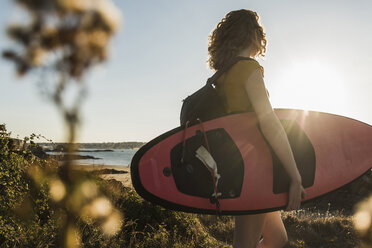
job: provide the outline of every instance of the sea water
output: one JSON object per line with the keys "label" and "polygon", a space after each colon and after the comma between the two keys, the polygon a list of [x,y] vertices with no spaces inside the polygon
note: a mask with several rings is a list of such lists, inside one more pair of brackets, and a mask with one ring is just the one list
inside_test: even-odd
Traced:
{"label": "sea water", "polygon": [[[72,154],[87,156],[92,156],[96,159],[82,159],[74,160],[76,164],[97,165],[109,165],[116,166],[125,167],[129,166],[132,159],[134,155],[138,149],[112,149],[112,151],[99,151],[99,149],[85,149],[86,151],[85,153],[83,149],[79,149],[79,151]],[[62,153],[56,152],[48,152],[48,154],[60,154]]]}

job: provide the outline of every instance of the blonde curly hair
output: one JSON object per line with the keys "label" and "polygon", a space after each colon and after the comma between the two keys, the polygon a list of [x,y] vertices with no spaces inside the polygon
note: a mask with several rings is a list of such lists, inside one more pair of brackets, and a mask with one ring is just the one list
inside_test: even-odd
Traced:
{"label": "blonde curly hair", "polygon": [[240,9],[242,10],[231,11],[222,19],[209,37],[208,51],[209,55],[208,63],[211,69],[215,70],[219,70],[226,64],[237,56],[240,51],[249,46],[251,46],[252,50],[254,56],[265,56],[267,40],[263,28],[258,22],[260,16],[255,12],[250,10]]}

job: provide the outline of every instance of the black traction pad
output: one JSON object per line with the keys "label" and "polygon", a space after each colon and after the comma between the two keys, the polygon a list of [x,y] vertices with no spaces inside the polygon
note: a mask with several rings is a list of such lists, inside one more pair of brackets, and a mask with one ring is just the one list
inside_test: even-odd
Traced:
{"label": "black traction pad", "polygon": [[[172,173],[178,190],[185,194],[207,198],[211,197],[214,191],[214,186],[211,174],[204,164],[196,157],[196,150],[202,145],[207,149],[207,145],[205,142],[203,133],[198,130],[193,137],[187,139],[185,143],[185,149],[184,158],[182,163],[183,142],[180,143],[171,150],[171,163]],[[240,197],[243,182],[244,168],[244,163],[239,150],[231,138],[223,128],[218,129],[210,130],[205,133],[207,138],[210,149],[210,153],[216,162],[219,173],[221,177],[218,183],[218,192],[221,193],[220,199]]]}
{"label": "black traction pad", "polygon": [[[313,146],[305,133],[297,123],[296,121],[290,120],[281,120],[282,125],[287,135],[297,166],[299,172],[302,178],[302,184],[304,188],[311,187],[314,183],[315,177],[316,163],[315,152]],[[269,145],[271,153],[273,164],[273,193],[278,194],[288,192],[290,181],[290,179],[286,171],[281,162],[271,147]]]}

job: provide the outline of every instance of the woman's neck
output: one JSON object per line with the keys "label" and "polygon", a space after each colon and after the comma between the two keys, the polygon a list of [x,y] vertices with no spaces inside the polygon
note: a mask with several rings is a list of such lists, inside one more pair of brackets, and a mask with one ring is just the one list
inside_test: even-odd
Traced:
{"label": "woman's neck", "polygon": [[247,57],[251,57],[251,49],[252,48],[248,47],[242,50],[238,53],[238,56]]}

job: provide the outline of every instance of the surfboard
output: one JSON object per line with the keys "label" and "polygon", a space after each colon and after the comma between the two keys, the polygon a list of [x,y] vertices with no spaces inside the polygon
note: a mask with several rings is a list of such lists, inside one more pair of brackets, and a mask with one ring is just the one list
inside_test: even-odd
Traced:
{"label": "surfboard", "polygon": [[[193,213],[216,214],[216,208],[221,215],[235,215],[260,213],[283,209],[287,206],[289,178],[280,161],[262,135],[254,112],[246,112],[226,116],[205,122],[197,123],[188,127],[181,126],[167,132],[152,140],[139,149],[134,156],[131,163],[131,176],[133,185],[138,194],[146,200],[170,209]],[[275,111],[287,134],[306,193],[305,202],[337,189],[353,181],[371,169],[372,163],[372,126],[350,118],[321,112],[287,109],[276,109]],[[214,160],[219,179],[213,177],[212,170],[199,155],[201,146],[207,154],[204,160]],[[217,191],[218,209],[215,195]]]}

